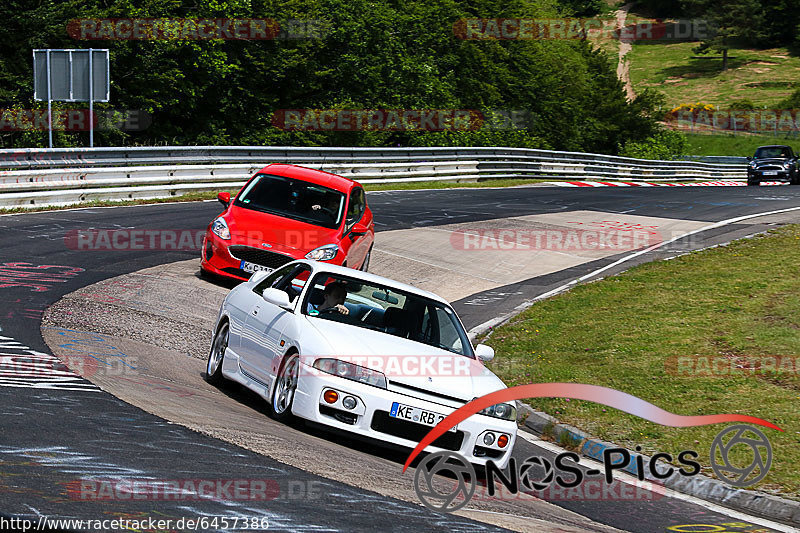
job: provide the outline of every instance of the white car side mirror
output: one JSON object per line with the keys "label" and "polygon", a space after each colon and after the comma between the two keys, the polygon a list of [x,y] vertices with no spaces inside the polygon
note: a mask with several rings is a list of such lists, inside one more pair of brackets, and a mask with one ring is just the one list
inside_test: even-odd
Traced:
{"label": "white car side mirror", "polygon": [[253,284],[257,284],[269,275],[269,272],[261,270],[258,270],[253,273],[249,278],[249,282]]}
{"label": "white car side mirror", "polygon": [[290,302],[289,297],[287,293],[281,290],[271,287],[264,290],[262,296],[266,302],[282,308],[286,308],[290,307]]}
{"label": "white car side mirror", "polygon": [[478,344],[475,348],[475,354],[477,358],[481,361],[486,362],[493,360],[495,353],[494,349],[488,345],[482,344]]}

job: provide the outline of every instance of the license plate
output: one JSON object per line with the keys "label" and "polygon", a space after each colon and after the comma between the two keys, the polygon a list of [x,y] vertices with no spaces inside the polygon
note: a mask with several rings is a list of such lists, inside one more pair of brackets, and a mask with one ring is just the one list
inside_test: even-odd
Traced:
{"label": "license plate", "polygon": [[249,273],[253,273],[259,271],[272,272],[274,269],[253,263],[247,262],[242,260],[239,268],[244,271]]}
{"label": "license plate", "polygon": [[[444,415],[418,408],[401,404],[394,402],[390,412],[390,417],[401,419],[429,426],[434,426],[444,419],[446,415]],[[454,432],[457,430],[457,426],[450,429],[449,431]]]}
{"label": "license plate", "polygon": [[764,173],[762,174],[769,176],[774,176],[778,175],[778,171],[764,171]]}

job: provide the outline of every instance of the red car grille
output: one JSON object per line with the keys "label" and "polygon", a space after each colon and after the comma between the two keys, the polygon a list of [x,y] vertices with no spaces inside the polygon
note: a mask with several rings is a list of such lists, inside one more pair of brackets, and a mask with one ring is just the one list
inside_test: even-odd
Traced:
{"label": "red car grille", "polygon": [[294,258],[280,253],[268,251],[253,247],[238,245],[234,245],[229,247],[230,254],[237,259],[260,265],[274,269],[278,268],[294,260]]}

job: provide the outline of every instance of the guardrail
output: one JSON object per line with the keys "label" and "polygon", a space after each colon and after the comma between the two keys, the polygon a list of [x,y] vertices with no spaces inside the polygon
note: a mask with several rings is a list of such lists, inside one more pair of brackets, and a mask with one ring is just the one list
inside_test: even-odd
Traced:
{"label": "guardrail", "polygon": [[130,148],[50,149],[0,150],[0,179],[0,207],[29,207],[67,205],[94,200],[120,200],[169,197],[188,193],[241,187],[248,177],[268,163],[293,163],[311,166],[353,178],[363,183],[381,183],[442,180],[469,181],[496,178],[592,178],[610,180],[642,180],[745,179],[745,166],[688,161],[653,161],[594,154],[494,147],[446,148],[208,147],[136,147]]}

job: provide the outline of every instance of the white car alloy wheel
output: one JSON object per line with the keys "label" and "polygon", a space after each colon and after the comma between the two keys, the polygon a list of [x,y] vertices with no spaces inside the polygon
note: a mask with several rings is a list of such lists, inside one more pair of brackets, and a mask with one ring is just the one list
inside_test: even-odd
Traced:
{"label": "white car alloy wheel", "polygon": [[287,355],[276,382],[272,398],[272,411],[276,419],[281,420],[286,420],[291,418],[291,408],[298,382],[299,366],[299,357],[297,353]]}
{"label": "white car alloy wheel", "polygon": [[213,385],[219,385],[224,379],[222,372],[222,363],[224,359],[225,351],[228,345],[229,335],[229,325],[226,323],[221,326],[214,339],[209,356],[207,364],[206,380]]}

